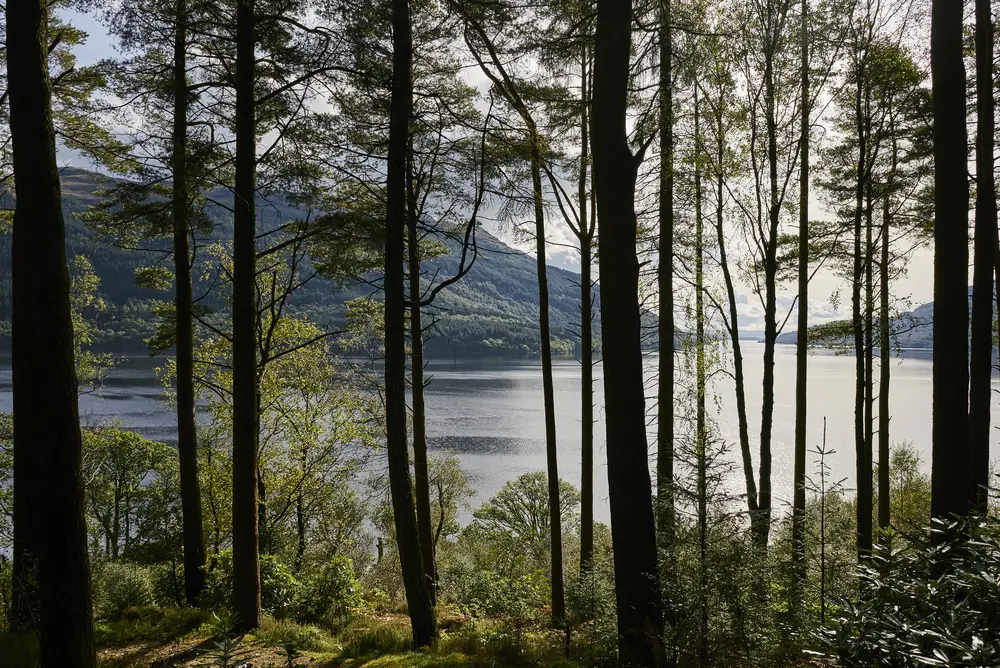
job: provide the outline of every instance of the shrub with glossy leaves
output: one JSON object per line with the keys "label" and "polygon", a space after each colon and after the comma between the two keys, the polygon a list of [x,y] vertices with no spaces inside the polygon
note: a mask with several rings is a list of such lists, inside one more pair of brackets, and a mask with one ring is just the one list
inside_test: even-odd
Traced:
{"label": "shrub with glossy leaves", "polygon": [[858,569],[862,596],[841,603],[838,612],[820,635],[822,658],[849,667],[926,665],[931,666],[1000,666],[1000,523],[993,518],[959,523],[935,522],[928,536],[907,536],[906,546],[890,533],[882,545],[876,547],[870,563]]}

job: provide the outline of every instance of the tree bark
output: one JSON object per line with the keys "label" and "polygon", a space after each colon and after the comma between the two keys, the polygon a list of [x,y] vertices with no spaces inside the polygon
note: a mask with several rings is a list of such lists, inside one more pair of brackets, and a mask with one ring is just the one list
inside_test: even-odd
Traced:
{"label": "tree bark", "polygon": [[15,476],[16,530],[28,527],[27,535],[15,537],[15,558],[26,561],[16,571],[30,580],[18,583],[17,596],[24,597],[16,614],[29,613],[28,618],[15,618],[21,630],[31,630],[37,593],[42,668],[88,668],[96,665],[82,472],[82,442],[79,423],[68,273],[65,258],[64,223],[52,120],[51,89],[47,61],[47,4],[38,0],[22,0],[6,3],[8,93],[16,205],[13,226],[13,364]]}
{"label": "tree bark", "polygon": [[889,299],[890,223],[890,202],[888,193],[883,197],[882,206],[881,257],[879,265],[880,299],[879,343],[880,349],[879,410],[878,426],[879,438],[878,515],[880,528],[884,530],[890,526],[890,472],[889,468],[890,452],[889,430],[890,410],[889,405],[891,352]]}
{"label": "tree bark", "polygon": [[588,109],[589,101],[588,77],[589,50],[586,45],[582,48],[581,93],[581,150],[578,189],[581,266],[580,286],[581,290],[581,446],[581,528],[580,532],[581,550],[580,560],[581,572],[587,571],[592,563],[593,555],[593,511],[594,503],[593,480],[594,459],[593,350],[592,248],[595,223],[588,218],[587,172],[589,161],[589,126]]}
{"label": "tree bark", "polygon": [[695,159],[694,172],[695,204],[695,310],[696,332],[695,346],[696,362],[696,422],[695,445],[697,478],[696,487],[697,518],[699,537],[699,590],[700,624],[698,653],[700,666],[707,667],[709,658],[708,571],[708,470],[706,403],[706,353],[704,291],[704,263],[701,162],[701,143],[699,85],[695,80],[694,93],[694,125]]}
{"label": "tree bark", "polygon": [[415,647],[429,646],[438,634],[429,587],[422,562],[416,516],[414,510],[407,443],[405,380],[405,308],[403,269],[404,233],[406,226],[406,192],[407,152],[412,101],[411,65],[412,61],[412,40],[408,0],[392,0],[393,65],[387,172],[387,207],[384,287],[385,293],[385,390],[388,464],[391,495],[400,562]]}
{"label": "tree bark", "polygon": [[543,398],[545,417],[547,472],[550,524],[551,588],[552,623],[555,628],[562,628],[565,622],[565,601],[563,577],[561,516],[559,492],[558,461],[551,354],[544,212],[544,207],[541,178],[539,137],[532,123],[530,132],[531,140],[531,167],[534,205],[536,248],[536,266],[539,296],[539,327],[543,382]]}
{"label": "tree bark", "polygon": [[657,275],[659,302],[658,325],[659,356],[658,360],[657,467],[657,497],[659,540],[660,548],[671,552],[675,534],[675,503],[673,487],[674,471],[674,398],[673,394],[675,370],[674,347],[673,242],[674,212],[674,155],[673,120],[671,0],[660,0],[659,46],[660,50],[659,89],[660,159],[659,236],[658,240],[659,262]]}
{"label": "tree bark", "polygon": [[205,584],[205,553],[200,488],[198,475],[193,358],[192,282],[189,243],[189,198],[187,182],[187,138],[188,92],[186,75],[187,23],[188,13],[186,0],[176,0],[176,19],[174,54],[174,104],[172,160],[173,199],[172,204],[174,238],[176,338],[176,399],[181,498],[183,523],[185,597],[187,605],[194,606]]}
{"label": "tree bark", "polygon": [[408,213],[407,217],[410,331],[411,335],[411,384],[416,518],[424,576],[427,582],[432,605],[436,603],[437,580],[435,562],[434,538],[431,525],[430,495],[427,454],[424,366],[420,274],[420,261],[416,194],[412,186],[412,160],[407,156],[407,191]]}
{"label": "tree bark", "polygon": [[638,161],[627,146],[626,119],[633,4],[628,0],[598,0],[594,69],[592,125],[593,170],[598,210],[601,313],[603,334],[606,431],[608,460],[609,494],[614,555],[619,642],[619,659],[624,666],[654,666],[663,664],[662,629],[663,617],[656,549],[656,537],[647,454],[642,358],[640,345],[639,270],[636,252],[637,226],[634,200]]}
{"label": "tree bark", "polygon": [[935,230],[933,332],[932,449],[932,517],[943,518],[964,514],[969,508],[969,438],[968,415],[969,368],[967,271],[968,265],[968,220],[969,190],[966,153],[967,139],[965,107],[966,79],[963,58],[963,4],[947,0],[933,0],[931,30],[931,65],[933,100],[934,140]]}
{"label": "tree bark", "polygon": [[996,196],[994,181],[994,134],[993,39],[991,4],[989,0],[976,0],[976,63],[977,89],[976,194],[974,240],[973,290],[971,314],[970,404],[970,464],[969,479],[970,507],[981,514],[987,512],[989,497],[990,429],[992,389],[991,385],[993,340],[993,280],[995,251],[998,242]]}
{"label": "tree bark", "polygon": [[865,531],[864,542],[869,550],[874,543],[874,534],[872,514],[873,506],[874,403],[874,274],[873,206],[871,178],[867,178],[866,195],[864,273],[865,304],[864,317],[864,399],[865,403],[864,418],[865,422],[864,429],[866,476],[858,480],[857,497],[858,513],[865,513],[866,523],[858,526]]}
{"label": "tree bark", "polygon": [[867,163],[868,153],[866,132],[864,118],[862,81],[864,77],[859,63],[859,70],[856,74],[855,108],[858,154],[855,195],[852,294],[852,319],[855,353],[855,432],[856,482],[858,493],[856,513],[858,558],[861,559],[871,551],[871,516],[870,497],[867,502],[862,498],[866,480],[871,481],[871,456],[866,450],[865,423],[866,416],[864,323],[862,313],[862,287],[864,282],[862,244],[865,186],[869,171]]}
{"label": "tree bark", "polygon": [[800,50],[801,92],[799,203],[798,284],[798,297],[796,362],[793,503],[792,520],[792,550],[795,584],[793,602],[800,609],[804,601],[804,590],[807,572],[805,541],[807,419],[808,387],[807,382],[808,360],[808,315],[809,259],[809,171],[810,125],[808,17],[808,0],[801,0]]}
{"label": "tree bark", "polygon": [[259,531],[257,479],[258,419],[256,335],[255,222],[256,125],[255,120],[255,19],[254,0],[237,0],[237,42],[235,128],[236,132],[233,305],[233,557],[234,581],[233,602],[242,630],[251,630],[259,626],[261,619],[261,600],[259,566]]}

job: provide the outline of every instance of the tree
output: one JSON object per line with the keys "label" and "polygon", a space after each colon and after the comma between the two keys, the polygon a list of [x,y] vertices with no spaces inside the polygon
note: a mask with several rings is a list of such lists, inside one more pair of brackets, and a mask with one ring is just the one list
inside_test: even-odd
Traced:
{"label": "tree", "polygon": [[405,307],[403,277],[404,232],[406,227],[406,190],[407,152],[412,105],[412,44],[409,0],[392,0],[393,65],[390,110],[389,152],[387,167],[385,261],[384,283],[385,299],[385,381],[387,449],[392,503],[399,554],[412,630],[414,646],[428,646],[438,634],[431,600],[430,585],[425,576],[413,503],[406,429],[405,382]]}
{"label": "tree", "polygon": [[48,71],[47,6],[40,1],[6,3],[8,86],[16,202],[13,235],[14,328],[15,560],[29,581],[37,573],[42,666],[74,668],[96,665],[81,467],[82,443],[79,425],[68,275],[64,245],[64,225],[52,119],[52,89]]}
{"label": "tree", "polygon": [[632,2],[616,0],[599,0],[595,40],[592,127],[593,171],[598,210],[601,317],[603,329],[609,493],[614,553],[620,660],[626,666],[662,665],[662,605],[656,553],[656,536],[647,456],[638,292],[639,269],[636,253],[637,223],[635,208],[636,177],[641,156],[632,155],[626,132],[626,117],[632,23]]}
{"label": "tree", "polygon": [[943,519],[964,514],[969,508],[969,477],[970,449],[968,415],[969,388],[968,295],[967,291],[969,186],[967,175],[965,109],[966,82],[962,48],[963,8],[960,3],[933,0],[931,24],[931,67],[934,126],[934,306],[932,418],[932,516]]}
{"label": "tree", "polygon": [[254,325],[256,318],[256,175],[257,161],[256,86],[257,40],[255,26],[255,0],[236,0],[236,51],[234,127],[236,137],[233,287],[233,503],[233,602],[241,627],[248,630],[260,626],[261,612],[257,471],[258,441],[258,390],[256,336]]}
{"label": "tree", "polygon": [[543,145],[544,140],[528,102],[522,94],[521,88],[503,63],[497,48],[478,17],[465,13],[465,41],[481,70],[491,82],[494,88],[517,114],[524,126],[530,172],[534,226],[536,265],[539,299],[539,330],[542,367],[547,469],[549,480],[549,501],[552,507],[551,556],[552,580],[551,585],[552,621],[554,627],[561,628],[565,623],[565,599],[563,578],[562,533],[560,525],[558,460],[549,311],[544,194],[542,181]]}
{"label": "tree", "polygon": [[970,365],[969,418],[970,440],[970,480],[971,508],[981,513],[986,512],[989,498],[990,421],[992,361],[993,348],[994,264],[998,243],[996,193],[994,177],[994,139],[993,36],[993,18],[989,0],[977,0],[975,4],[976,25],[975,34],[977,120],[976,151],[976,187],[971,325],[972,335]]}
{"label": "tree", "polygon": [[805,533],[807,426],[808,400],[808,321],[809,307],[808,296],[809,272],[809,148],[810,132],[809,21],[808,0],[802,0],[800,22],[801,78],[799,203],[798,288],[798,307],[796,353],[795,424],[793,491],[792,538],[793,559],[796,569],[797,605],[801,605],[802,590],[806,576]]}

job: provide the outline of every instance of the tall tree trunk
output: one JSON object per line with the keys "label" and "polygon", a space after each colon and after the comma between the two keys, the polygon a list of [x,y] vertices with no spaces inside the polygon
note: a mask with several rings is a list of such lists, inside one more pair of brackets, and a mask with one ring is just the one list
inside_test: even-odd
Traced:
{"label": "tall tree trunk", "polygon": [[865,401],[865,434],[865,460],[867,476],[858,480],[857,496],[858,512],[866,512],[867,524],[862,526],[868,533],[864,536],[866,545],[870,548],[873,543],[874,532],[872,516],[873,508],[873,460],[874,426],[874,280],[873,272],[874,261],[872,182],[870,177],[866,187],[866,204],[865,225],[866,229],[864,263],[865,308],[864,313],[864,352],[865,374],[864,379]]}
{"label": "tall tree trunk", "polygon": [[855,431],[856,483],[858,491],[858,500],[856,512],[858,559],[871,552],[871,517],[870,498],[866,507],[861,497],[865,482],[871,480],[871,459],[866,450],[865,427],[865,368],[864,323],[862,317],[862,287],[864,278],[863,269],[862,240],[865,186],[869,171],[867,164],[868,150],[864,121],[862,84],[863,72],[857,71],[857,87],[855,93],[855,109],[858,150],[857,178],[855,195],[852,300],[852,319],[855,353]]}
{"label": "tall tree trunk", "polygon": [[934,127],[935,236],[933,330],[932,451],[932,516],[938,518],[964,514],[969,508],[969,446],[968,401],[969,394],[968,335],[969,314],[967,285],[969,184],[967,179],[966,80],[963,58],[963,4],[948,0],[932,0],[931,61]]}
{"label": "tall tree trunk", "polygon": [[581,463],[582,468],[581,489],[581,515],[580,546],[581,572],[587,571],[592,563],[593,555],[593,513],[594,501],[593,480],[594,458],[593,352],[592,248],[593,244],[594,222],[588,219],[587,173],[589,162],[589,79],[588,65],[590,56],[588,47],[583,45],[581,57],[581,149],[578,188],[578,201],[580,236],[581,268],[580,284],[581,292]]}
{"label": "tall tree trunk", "polygon": [[694,130],[695,152],[694,180],[695,194],[695,310],[696,332],[695,348],[696,360],[696,430],[695,437],[697,481],[696,501],[699,538],[699,591],[700,625],[698,655],[700,667],[709,666],[708,565],[708,508],[707,461],[706,381],[707,383],[704,294],[704,264],[701,161],[701,143],[699,85],[695,80],[694,93]]}
{"label": "tall tree trunk", "polygon": [[673,252],[674,202],[674,162],[673,113],[671,0],[660,0],[659,53],[660,62],[659,77],[660,170],[659,177],[659,236],[658,241],[659,261],[657,277],[659,302],[658,325],[659,352],[657,418],[657,492],[659,543],[661,548],[672,552],[675,530],[675,504],[673,487],[674,471],[674,379],[675,373],[674,340]]}
{"label": "tall tree trunk", "polygon": [[889,461],[890,457],[889,436],[890,409],[889,404],[891,351],[889,299],[890,223],[891,219],[889,193],[883,196],[882,207],[881,256],[879,266],[880,300],[879,344],[880,350],[879,409],[878,429],[879,435],[878,515],[880,528],[884,530],[890,526],[890,478]]}
{"label": "tall tree trunk", "polygon": [[[778,173],[776,98],[776,85],[774,79],[774,60],[777,47],[777,35],[771,35],[769,44],[765,49],[765,68],[764,75],[767,136],[767,154],[769,181],[768,237],[765,244],[764,271],[765,295],[764,312],[765,328],[764,341],[759,475],[758,494],[758,521],[756,529],[756,536],[759,546],[766,548],[770,529],[772,505],[771,479],[772,459],[771,447],[774,403],[774,366],[777,331],[777,311],[776,296],[778,231],[780,222],[780,210]],[[767,3],[769,17],[773,12],[771,0]],[[776,20],[772,16],[768,22],[769,30]]]}
{"label": "tall tree trunk", "polygon": [[255,0],[237,0],[237,16],[235,129],[236,133],[233,299],[233,602],[242,630],[250,630],[259,626],[261,619],[257,461],[259,431],[257,390],[255,244],[256,230],[255,197],[256,146],[255,99]]}
{"label": "tall tree trunk", "polygon": [[[82,473],[82,443],[79,423],[68,273],[65,258],[64,226],[51,111],[51,87],[47,63],[47,4],[37,0],[20,0],[6,4],[8,90],[16,205],[13,226],[13,366],[15,462],[25,462],[15,473],[27,475],[14,481],[19,499],[17,525],[21,530],[30,522],[29,540],[14,557],[28,560],[18,574],[35,579],[19,595],[32,597],[37,583],[42,668],[79,668],[96,666]],[[35,608],[29,599],[27,612]]]}
{"label": "tall tree trunk", "polygon": [[976,61],[977,83],[976,200],[974,242],[973,292],[971,314],[972,335],[970,369],[970,504],[977,512],[986,513],[989,497],[990,420],[993,335],[993,282],[995,250],[997,246],[997,213],[994,180],[994,129],[993,44],[991,2],[987,0],[976,0]]}
{"label": "tall tree trunk", "polygon": [[727,329],[729,333],[733,357],[733,365],[740,446],[746,491],[746,497],[749,516],[752,523],[756,522],[759,517],[757,510],[757,490],[753,465],[749,433],[746,398],[746,386],[741,342],[740,338],[735,288],[726,250],[725,223],[723,203],[726,190],[724,166],[726,149],[724,120],[721,105],[716,105],[716,184],[718,205],[715,223],[719,262],[723,275],[729,311]]}
{"label": "tall tree trunk", "polygon": [[799,195],[798,295],[796,358],[794,466],[792,528],[792,551],[795,583],[794,604],[800,609],[804,601],[804,590],[807,571],[805,540],[807,420],[808,387],[807,382],[808,356],[808,324],[809,246],[809,155],[810,125],[808,15],[808,0],[801,0],[801,24],[800,28],[801,110],[799,148],[800,156]]}
{"label": "tall tree trunk", "polygon": [[205,553],[200,489],[198,473],[193,366],[192,280],[189,244],[189,196],[187,182],[187,140],[188,92],[186,74],[187,23],[188,13],[186,0],[176,0],[176,19],[174,54],[174,106],[172,160],[173,199],[172,203],[176,291],[175,296],[176,330],[176,399],[181,498],[183,523],[185,597],[188,605],[195,606],[205,583]]}
{"label": "tall tree trunk", "polygon": [[656,538],[647,452],[642,355],[640,346],[639,267],[636,253],[637,225],[634,202],[638,162],[629,149],[626,131],[626,118],[632,21],[631,0],[598,0],[594,69],[592,126],[593,170],[598,207],[601,314],[603,333],[605,405],[610,508],[614,554],[620,661],[624,666],[654,666],[663,664],[662,629],[663,617],[656,549]]}
{"label": "tall tree trunk", "polygon": [[405,382],[405,308],[403,270],[404,233],[406,226],[406,193],[407,151],[412,101],[411,63],[412,59],[412,40],[408,0],[392,0],[393,66],[387,173],[387,207],[384,287],[385,295],[385,390],[388,470],[399,556],[411,625],[414,646],[429,646],[438,634],[428,581],[423,568],[416,517],[413,504],[407,441]]}
{"label": "tall tree trunk", "polygon": [[421,268],[418,229],[417,197],[412,185],[413,177],[411,150],[407,158],[407,199],[408,203],[407,230],[410,329],[411,333],[411,384],[416,518],[424,576],[427,582],[432,605],[436,603],[437,582],[435,565],[434,538],[431,525],[430,495],[427,452],[423,343],[420,273]]}
{"label": "tall tree trunk", "polygon": [[565,622],[565,603],[563,575],[561,515],[559,492],[558,461],[550,336],[544,209],[541,176],[540,139],[532,123],[530,127],[531,147],[531,166],[535,221],[536,251],[536,266],[539,296],[539,327],[543,382],[543,398],[545,417],[546,450],[550,523],[551,589],[552,623],[555,628],[562,628]]}

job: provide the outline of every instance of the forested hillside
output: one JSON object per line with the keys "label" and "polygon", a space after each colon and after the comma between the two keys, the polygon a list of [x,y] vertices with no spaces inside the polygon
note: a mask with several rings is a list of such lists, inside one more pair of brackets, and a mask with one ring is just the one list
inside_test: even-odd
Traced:
{"label": "forested hillside", "polygon": [[[479,256],[470,272],[461,280],[440,293],[429,313],[437,323],[427,334],[426,350],[433,357],[529,355],[538,353],[538,297],[534,258],[508,245],[481,228],[475,233]],[[107,310],[99,314],[94,335],[96,347],[107,349],[141,349],[144,339],[153,335],[155,317],[150,310],[150,299],[169,299],[169,294],[137,286],[134,270],[157,263],[172,264],[156,244],[147,245],[154,250],[130,250],[111,246],[76,216],[101,200],[100,190],[108,185],[107,177],[71,166],[61,170],[63,202],[66,224],[67,257],[82,255],[90,259],[100,282],[100,295],[107,303]],[[334,331],[343,328],[345,301],[363,296],[381,300],[377,284],[381,276],[337,283],[318,276],[297,290],[290,300],[295,311]],[[579,274],[550,266],[549,291],[553,351],[563,355],[573,354],[579,342]],[[9,323],[11,315],[11,235],[1,234],[0,243],[0,345],[9,346]],[[232,239],[232,217],[223,207],[232,206],[232,193],[216,190],[211,197],[222,205],[211,208],[212,227],[202,242]],[[443,280],[457,273],[461,251],[461,241],[449,238],[444,242],[451,252],[423,263],[425,279]],[[306,214],[276,197],[261,198],[259,209],[260,228],[272,228]],[[210,294],[204,302],[209,309],[219,309],[222,303]],[[195,265],[204,269],[210,260],[204,258]],[[203,281],[202,292],[209,286]]]}

